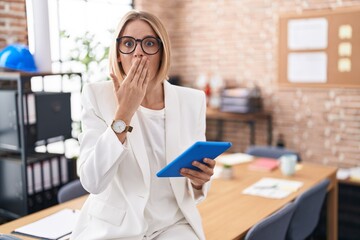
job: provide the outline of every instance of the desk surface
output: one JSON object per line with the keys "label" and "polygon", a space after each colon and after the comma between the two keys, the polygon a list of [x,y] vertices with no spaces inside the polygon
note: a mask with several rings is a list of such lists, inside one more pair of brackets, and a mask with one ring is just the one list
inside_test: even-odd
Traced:
{"label": "desk surface", "polygon": [[[230,239],[240,239],[245,235],[249,228],[262,219],[279,209],[287,203],[291,201],[301,193],[318,183],[323,179],[328,178],[331,180],[328,197],[328,239],[337,239],[337,193],[336,168],[305,163],[301,169],[297,171],[293,177],[283,177],[278,169],[269,173],[250,171],[247,168],[247,164],[240,164],[235,167],[235,178],[232,180],[214,179],[211,189],[205,201],[198,206],[200,212],[203,220],[203,224],[207,240]],[[304,184],[299,191],[283,199],[271,199],[241,194],[242,190],[249,186],[260,179],[265,176],[302,181]],[[9,233],[14,229],[42,218],[64,208],[80,209],[87,196],[79,198],[41,211],[2,225],[0,227],[0,233]],[[34,239],[29,237],[21,237],[24,239]]]}
{"label": "desk surface", "polygon": [[[252,226],[262,219],[268,216],[294,199],[300,194],[318,183],[325,178],[329,178],[331,182],[329,189],[328,203],[332,206],[328,208],[328,216],[331,216],[328,229],[329,239],[337,239],[337,203],[336,198],[337,194],[336,173],[336,168],[319,165],[309,164],[305,164],[291,177],[284,177],[278,169],[272,172],[267,173],[255,171],[251,171],[247,169],[247,164],[242,164],[235,167],[235,180],[226,180],[218,179],[213,181],[209,194],[205,201],[198,206],[203,219],[203,224],[207,240],[226,239],[241,239]],[[287,197],[282,199],[273,199],[241,194],[242,190],[264,177],[272,177],[293,180],[302,181],[304,184],[298,192],[293,193]]]}

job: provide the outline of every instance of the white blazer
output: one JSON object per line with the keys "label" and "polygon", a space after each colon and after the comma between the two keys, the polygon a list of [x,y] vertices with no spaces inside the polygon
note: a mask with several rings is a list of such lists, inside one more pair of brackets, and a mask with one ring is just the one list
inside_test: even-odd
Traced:
{"label": "white blazer", "polygon": [[[123,146],[110,126],[113,120],[116,109],[116,101],[111,81],[88,84],[84,86],[82,96],[83,109],[82,120],[82,132],[79,137],[80,144],[80,156],[78,160],[78,171],[82,184],[87,191],[91,193],[81,210],[80,216],[70,239],[82,239],[86,240],[97,239],[137,239],[142,240],[147,228],[147,224],[144,217],[144,211],[149,195],[150,170],[140,124],[136,112],[131,121],[132,132],[127,134],[127,140]],[[165,80],[164,84],[165,102],[165,133],[166,159],[168,163],[196,141],[205,141],[206,110],[206,101],[204,93],[198,90],[172,85]],[[193,189],[189,180],[185,178],[170,178],[170,183],[175,195],[176,200],[186,219],[193,228],[199,239],[205,239],[202,227],[201,218],[196,207],[197,203],[205,197],[210,183],[205,184],[201,191]]]}

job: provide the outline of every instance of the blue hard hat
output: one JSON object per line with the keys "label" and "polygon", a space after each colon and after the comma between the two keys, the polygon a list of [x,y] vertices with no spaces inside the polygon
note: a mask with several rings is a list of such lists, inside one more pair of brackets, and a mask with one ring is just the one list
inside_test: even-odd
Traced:
{"label": "blue hard hat", "polygon": [[0,67],[21,71],[28,72],[37,72],[37,68],[34,59],[27,46],[20,44],[11,44],[4,48],[0,53]]}

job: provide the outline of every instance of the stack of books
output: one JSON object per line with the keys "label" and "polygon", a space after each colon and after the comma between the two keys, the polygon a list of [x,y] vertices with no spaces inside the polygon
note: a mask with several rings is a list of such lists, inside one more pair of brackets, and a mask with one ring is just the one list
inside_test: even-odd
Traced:
{"label": "stack of books", "polygon": [[279,166],[279,162],[277,159],[267,158],[258,158],[249,165],[249,169],[251,170],[268,172],[272,171],[278,167]]}
{"label": "stack of books", "polygon": [[262,110],[262,100],[259,88],[233,88],[231,89],[226,89],[222,92],[220,110],[223,112],[250,113],[253,112],[257,112]]}

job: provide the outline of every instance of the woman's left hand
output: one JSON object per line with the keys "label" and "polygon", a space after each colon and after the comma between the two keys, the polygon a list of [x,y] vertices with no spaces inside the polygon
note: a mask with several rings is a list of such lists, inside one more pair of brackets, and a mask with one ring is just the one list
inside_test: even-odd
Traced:
{"label": "woman's left hand", "polygon": [[201,170],[199,171],[198,171],[186,168],[181,169],[181,175],[190,179],[192,184],[194,188],[200,190],[205,183],[209,181],[211,177],[214,173],[214,168],[216,164],[216,161],[212,159],[206,158],[204,158],[204,163],[202,163],[198,161],[194,161],[191,165],[195,166]]}

